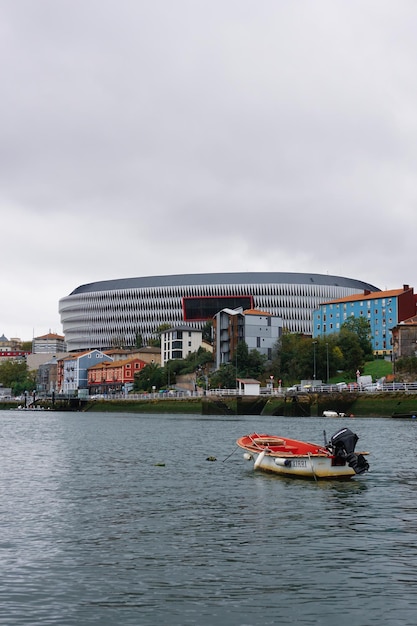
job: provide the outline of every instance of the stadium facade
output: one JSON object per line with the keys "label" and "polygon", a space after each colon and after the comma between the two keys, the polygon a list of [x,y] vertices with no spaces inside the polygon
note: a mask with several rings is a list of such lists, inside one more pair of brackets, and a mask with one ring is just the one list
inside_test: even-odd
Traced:
{"label": "stadium facade", "polygon": [[118,346],[135,346],[139,335],[145,343],[157,333],[159,327],[164,324],[174,326],[186,324],[199,329],[218,312],[224,308],[254,308],[282,318],[284,328],[290,331],[312,335],[312,313],[321,303],[369,291],[380,291],[377,287],[355,279],[320,274],[269,272],[246,272],[242,273],[206,273],[115,279],[80,285],[71,294],[59,300],[59,310],[67,347],[70,352],[96,348],[103,349]]}

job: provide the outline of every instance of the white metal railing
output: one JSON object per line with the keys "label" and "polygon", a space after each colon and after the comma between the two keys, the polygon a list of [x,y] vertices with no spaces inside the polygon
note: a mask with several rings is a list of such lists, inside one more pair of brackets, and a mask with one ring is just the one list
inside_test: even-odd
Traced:
{"label": "white metal railing", "polygon": [[[335,385],[323,385],[311,387],[304,389],[298,388],[296,389],[283,387],[274,389],[266,388],[260,388],[260,394],[269,396],[280,397],[302,393],[374,393],[378,392],[391,393],[402,392],[417,393],[417,382],[410,383],[384,383],[386,384],[375,383],[361,387],[354,383],[347,384],[346,388]],[[113,394],[105,394],[87,398],[85,399],[98,400],[150,400],[201,398],[205,396],[232,396],[243,395],[238,389],[209,389],[204,391],[186,391],[172,390],[160,392],[142,393],[129,393],[128,395],[122,392]]]}
{"label": "white metal railing", "polygon": [[298,387],[295,389],[286,389],[286,393],[307,393],[311,392],[316,393],[364,393],[383,392],[387,393],[404,392],[417,393],[417,382],[412,382],[410,383],[374,383],[367,385],[359,385],[356,383],[348,383],[343,386],[333,385],[319,385],[312,387],[304,388]]}

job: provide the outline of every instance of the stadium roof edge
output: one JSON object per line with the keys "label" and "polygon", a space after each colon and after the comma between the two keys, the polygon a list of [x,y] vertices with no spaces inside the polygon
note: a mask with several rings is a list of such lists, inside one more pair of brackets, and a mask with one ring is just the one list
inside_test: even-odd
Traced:
{"label": "stadium roof edge", "polygon": [[68,295],[137,288],[149,288],[193,285],[250,283],[257,284],[279,283],[329,285],[344,287],[359,288],[376,292],[381,290],[368,283],[355,279],[325,274],[318,274],[287,272],[231,272],[227,273],[214,273],[184,274],[113,279],[89,283],[79,286]]}

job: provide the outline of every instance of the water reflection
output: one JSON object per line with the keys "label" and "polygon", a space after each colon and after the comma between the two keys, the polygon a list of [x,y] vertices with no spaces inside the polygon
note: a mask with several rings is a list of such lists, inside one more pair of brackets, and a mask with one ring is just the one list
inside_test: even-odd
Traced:
{"label": "water reflection", "polygon": [[[369,626],[369,619],[404,626],[415,622],[416,601],[412,576],[417,562],[417,549],[413,542],[415,516],[413,506],[417,475],[414,471],[413,433],[389,420],[354,420],[364,448],[370,450],[371,473],[346,482],[294,480],[255,472],[237,455],[230,456],[239,435],[258,429],[253,417],[204,419],[190,416],[128,416],[52,414],[20,421],[0,413],[4,448],[0,486],[2,522],[2,584],[0,596],[3,623],[9,626],[37,623],[65,626],[96,624],[153,625],[160,622],[176,626],[202,624],[223,626],[288,623],[334,625],[336,610],[338,625]],[[262,418],[262,430],[313,440],[323,429],[323,419]],[[387,464],[386,441],[395,462]],[[207,463],[207,456],[228,460]]]}

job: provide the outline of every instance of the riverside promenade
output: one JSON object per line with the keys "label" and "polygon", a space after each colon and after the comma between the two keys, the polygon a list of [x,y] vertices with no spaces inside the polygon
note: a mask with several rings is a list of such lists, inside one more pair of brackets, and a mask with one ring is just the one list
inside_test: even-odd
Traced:
{"label": "riverside promenade", "polygon": [[[221,392],[191,395],[180,392],[110,396],[106,398],[85,399],[79,398],[59,398],[53,402],[49,399],[39,399],[36,403],[36,410],[80,411],[85,412],[126,412],[159,414],[170,413],[175,414],[220,415],[231,416],[236,415],[287,416],[291,417],[322,416],[325,411],[333,411],[340,415],[351,416],[376,417],[411,416],[417,413],[417,393],[413,391],[403,391],[370,393],[345,391],[337,393],[330,393],[264,394],[257,396],[244,396],[227,389],[228,393]],[[0,409],[18,409],[18,402],[0,402]],[[31,409],[22,408],[22,412],[30,413]]]}

